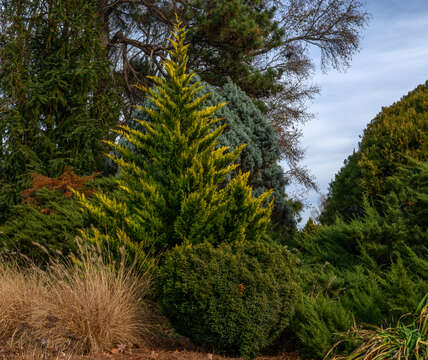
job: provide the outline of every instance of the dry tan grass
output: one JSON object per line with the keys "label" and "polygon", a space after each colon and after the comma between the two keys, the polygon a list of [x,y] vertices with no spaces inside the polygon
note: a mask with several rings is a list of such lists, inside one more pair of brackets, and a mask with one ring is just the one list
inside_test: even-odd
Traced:
{"label": "dry tan grass", "polygon": [[5,264],[0,262],[0,335],[10,338],[13,338],[23,331],[28,325],[27,321],[31,318],[32,310],[37,302],[46,294],[42,293],[47,290],[42,286],[40,286],[41,280],[39,277],[39,273],[21,269],[16,265],[12,263]]}
{"label": "dry tan grass", "polygon": [[92,353],[110,349],[117,344],[131,344],[139,342],[144,333],[146,314],[143,298],[150,286],[150,280],[148,274],[139,275],[124,266],[124,262],[114,265],[102,261],[101,257],[90,251],[84,251],[84,261],[53,264],[43,271],[33,266],[25,270],[9,263],[0,265],[0,334],[13,342],[17,341],[40,346],[80,353]]}

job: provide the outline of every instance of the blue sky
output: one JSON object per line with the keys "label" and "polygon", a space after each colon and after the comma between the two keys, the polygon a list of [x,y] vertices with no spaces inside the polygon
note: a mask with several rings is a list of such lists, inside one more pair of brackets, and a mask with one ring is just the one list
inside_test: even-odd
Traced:
{"label": "blue sky", "polygon": [[[304,126],[302,144],[307,151],[303,163],[315,177],[322,193],[327,194],[328,185],[338,170],[342,167],[344,159],[358,146],[359,138],[367,124],[381,110],[382,106],[388,106],[428,79],[428,0],[366,0],[365,8],[371,15],[371,19],[363,35],[360,52],[354,56],[350,68],[343,72],[330,71],[324,75],[320,70],[316,72],[312,82],[320,86],[321,92],[308,107],[316,117]],[[311,206],[318,206],[320,195],[312,191],[305,195],[308,207],[303,214],[303,225],[311,213]],[[289,191],[296,191],[298,189],[290,187]]]}

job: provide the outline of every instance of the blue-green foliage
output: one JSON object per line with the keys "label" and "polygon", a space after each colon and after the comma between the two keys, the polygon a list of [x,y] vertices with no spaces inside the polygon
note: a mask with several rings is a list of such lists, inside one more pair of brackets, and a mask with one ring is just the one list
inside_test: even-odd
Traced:
{"label": "blue-green foliage", "polygon": [[[253,189],[254,196],[258,196],[268,190],[273,189],[273,194],[275,199],[272,219],[275,227],[289,233],[296,231],[296,224],[293,213],[285,193],[285,188],[288,182],[283,170],[279,164],[281,154],[279,149],[277,136],[273,128],[267,119],[248,96],[236,85],[230,81],[221,88],[216,88],[206,84],[200,95],[211,93],[205,104],[210,106],[227,101],[227,106],[222,107],[216,114],[228,125],[223,133],[219,138],[219,146],[228,146],[232,149],[247,143],[238,160],[244,172],[250,171],[249,183]],[[136,111],[133,117],[142,120],[148,120],[147,115],[140,111]],[[138,122],[133,121],[130,127],[139,128]],[[147,101],[144,106],[151,106]]]}

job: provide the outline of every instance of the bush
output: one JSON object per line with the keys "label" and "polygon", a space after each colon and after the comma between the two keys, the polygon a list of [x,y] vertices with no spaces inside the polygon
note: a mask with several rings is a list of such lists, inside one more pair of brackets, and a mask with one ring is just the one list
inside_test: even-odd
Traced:
{"label": "bush", "polygon": [[25,190],[22,195],[23,201],[11,208],[9,219],[0,227],[0,251],[4,250],[16,252],[24,258],[29,258],[38,265],[46,265],[52,257],[66,256],[77,251],[75,237],[79,234],[78,229],[84,226],[84,219],[80,211],[79,205],[72,196],[71,188],[90,195],[98,189],[112,192],[114,188],[113,179],[109,177],[94,179],[96,174],[86,177],[80,177],[71,171],[67,171],[58,178],[49,178],[36,173],[32,175],[33,182],[32,187]]}
{"label": "bush", "polygon": [[393,177],[398,175],[402,166],[409,164],[409,157],[422,161],[428,161],[428,142],[426,141],[428,134],[428,80],[397,102],[388,107],[383,107],[381,112],[367,125],[357,149],[345,162],[344,166],[336,175],[334,180],[330,184],[328,197],[324,205],[324,209],[320,219],[323,224],[334,224],[337,215],[346,221],[351,221],[356,217],[364,216],[364,209],[363,198],[366,197],[381,214],[384,210],[383,197],[391,192],[394,188]]}
{"label": "bush", "polygon": [[298,286],[294,279],[294,258],[284,247],[264,242],[245,242],[233,245],[223,244],[216,248],[208,243],[196,245],[184,244],[168,252],[160,269],[158,280],[158,295],[163,310],[177,330],[188,337],[197,344],[218,352],[232,354],[240,353],[245,359],[253,359],[260,349],[274,340],[289,323],[293,316],[298,292]]}
{"label": "bush", "polygon": [[39,204],[27,203],[23,203],[16,205],[12,208],[11,217],[0,229],[0,249],[13,251],[31,259],[38,264],[46,264],[49,260],[49,256],[67,255],[76,250],[74,239],[77,234],[77,229],[83,226],[83,218],[79,211],[78,205],[73,199],[64,197],[60,192],[43,189],[38,192]]}
{"label": "bush", "polygon": [[[320,359],[331,346],[339,339],[338,334],[351,328],[354,319],[356,323],[367,323],[378,326],[388,327],[397,322],[401,314],[413,311],[421,298],[428,290],[428,256],[426,242],[428,234],[423,215],[426,190],[410,183],[403,177],[404,185],[398,195],[391,193],[385,200],[385,215],[381,215],[373,208],[366,205],[366,216],[348,223],[340,221],[330,226],[320,226],[313,231],[301,232],[287,243],[298,249],[298,257],[302,264],[299,268],[299,276],[305,295],[296,307],[296,316],[287,332],[295,335],[300,351],[306,355]],[[415,184],[426,184],[421,172],[414,169],[409,173]]]}
{"label": "bush", "polygon": [[299,302],[296,307],[296,314],[288,331],[296,337],[299,344],[299,353],[312,358],[322,358],[324,355],[338,339],[338,334],[347,330],[352,326],[353,322],[352,313],[343,306],[339,301],[322,294],[317,294],[317,296],[305,295]]}

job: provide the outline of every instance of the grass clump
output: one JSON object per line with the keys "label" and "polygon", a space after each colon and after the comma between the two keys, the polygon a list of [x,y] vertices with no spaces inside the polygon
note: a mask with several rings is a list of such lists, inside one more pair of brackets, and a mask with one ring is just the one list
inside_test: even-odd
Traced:
{"label": "grass clump", "polygon": [[[329,359],[336,360],[357,360],[392,359],[415,360],[423,360],[428,358],[428,292],[419,305],[415,313],[404,315],[398,322],[396,326],[384,329],[379,327],[374,326],[363,328],[354,328],[346,336],[345,341],[357,341],[361,344],[349,355],[334,355]],[[327,354],[326,358],[335,351],[335,347]]]}
{"label": "grass clump", "polygon": [[52,263],[44,271],[32,266],[25,268],[5,262],[0,267],[0,333],[5,339],[27,343],[30,348],[36,343],[44,342],[49,347],[79,354],[92,353],[107,350],[118,344],[133,344],[138,342],[144,332],[145,309],[143,299],[150,286],[150,279],[148,274],[139,275],[123,265],[123,261],[115,264],[106,263],[97,253],[85,249],[83,260],[74,262]]}

